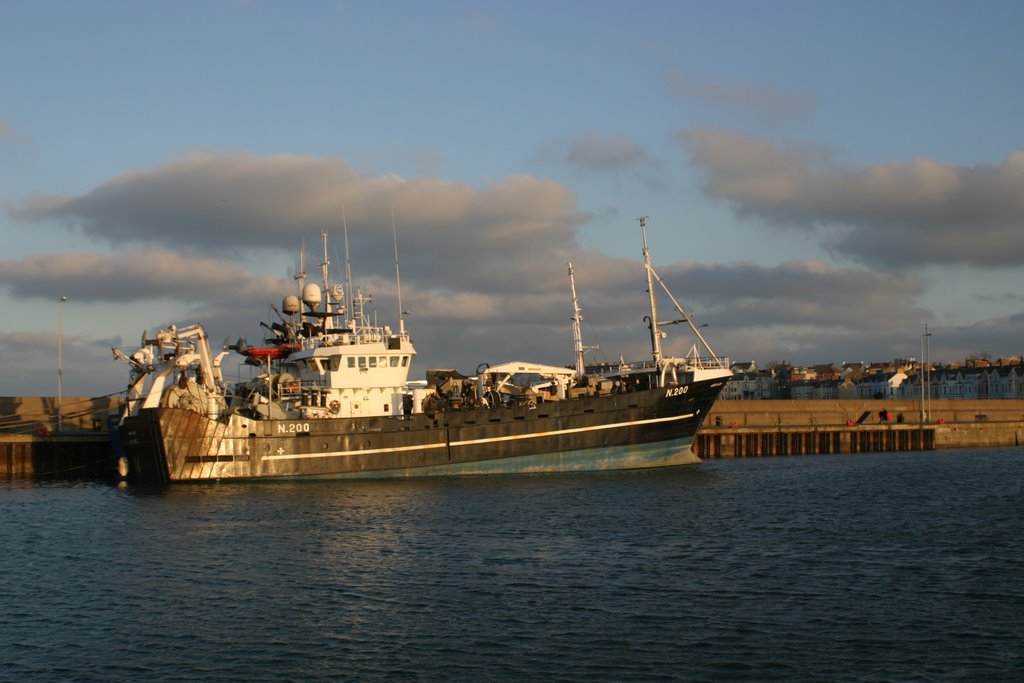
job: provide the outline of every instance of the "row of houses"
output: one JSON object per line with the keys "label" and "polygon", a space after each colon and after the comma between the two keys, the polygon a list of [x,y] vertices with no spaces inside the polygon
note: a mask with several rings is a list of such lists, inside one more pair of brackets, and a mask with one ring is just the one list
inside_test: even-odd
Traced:
{"label": "row of houses", "polygon": [[1024,399],[1024,365],[1019,356],[991,361],[984,359],[969,359],[963,363],[933,364],[924,368],[914,359],[897,359],[889,363],[849,363],[806,366],[794,366],[784,363],[774,363],[761,370],[755,363],[733,365],[733,377],[721,396],[727,400],[788,399],[797,400],[884,399],[919,399],[926,393],[933,399],[985,400],[990,399]]}

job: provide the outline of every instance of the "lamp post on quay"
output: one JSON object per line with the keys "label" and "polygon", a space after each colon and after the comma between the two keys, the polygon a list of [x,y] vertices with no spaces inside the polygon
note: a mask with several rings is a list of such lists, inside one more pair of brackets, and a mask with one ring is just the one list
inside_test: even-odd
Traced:
{"label": "lamp post on quay", "polygon": [[62,383],[62,329],[63,305],[67,300],[67,296],[61,296],[58,305],[58,348],[57,371],[57,414],[56,431],[59,433],[62,429],[62,392],[63,388]]}
{"label": "lamp post on quay", "polygon": [[926,322],[925,327],[925,332],[921,336],[921,370],[919,379],[921,387],[921,419],[922,425],[930,419],[930,403],[929,370],[930,340],[931,334],[928,329],[928,325]]}

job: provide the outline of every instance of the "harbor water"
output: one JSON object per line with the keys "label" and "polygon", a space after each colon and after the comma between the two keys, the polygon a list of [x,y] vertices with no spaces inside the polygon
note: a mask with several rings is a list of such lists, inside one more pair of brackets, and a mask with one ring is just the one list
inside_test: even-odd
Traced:
{"label": "harbor water", "polygon": [[1019,448],[718,460],[669,470],[590,475],[369,482],[329,482],[177,485],[159,490],[85,482],[0,482],[0,681],[231,680],[247,681],[388,680],[730,681],[735,680],[1020,680],[1024,673],[1024,453]]}

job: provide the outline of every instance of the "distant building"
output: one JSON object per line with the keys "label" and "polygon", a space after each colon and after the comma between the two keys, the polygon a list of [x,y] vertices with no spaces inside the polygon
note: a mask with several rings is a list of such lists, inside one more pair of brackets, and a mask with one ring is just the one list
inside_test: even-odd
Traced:
{"label": "distant building", "polygon": [[[1024,368],[1019,365],[975,365],[970,365],[933,368],[929,381],[929,396],[934,399],[955,400],[1024,400]],[[918,399],[922,396],[920,372],[916,372],[904,383],[899,394],[902,398]]]}
{"label": "distant building", "polygon": [[894,372],[888,371],[880,371],[865,375],[856,386],[857,398],[864,399],[881,399],[894,398],[898,396],[898,390],[908,376],[901,371]]}
{"label": "distant building", "polygon": [[[728,400],[789,399],[796,400],[921,399],[922,366],[915,358],[869,363],[817,364],[805,367],[773,362],[768,369],[759,369],[754,361],[732,365],[733,377],[721,396]],[[1024,400],[1024,365],[1020,356],[995,360],[984,358],[969,358],[964,363],[934,364],[929,371],[929,394],[931,398],[948,400],[993,399],[1011,399]]]}
{"label": "distant building", "polygon": [[757,371],[753,372],[743,372],[733,375],[723,392],[722,397],[727,400],[753,400],[773,398],[773,379],[770,371]]}

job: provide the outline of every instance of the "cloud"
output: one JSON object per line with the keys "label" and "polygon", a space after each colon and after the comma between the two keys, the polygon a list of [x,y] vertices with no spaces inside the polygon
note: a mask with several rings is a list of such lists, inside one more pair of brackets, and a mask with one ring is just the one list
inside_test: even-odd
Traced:
{"label": "cloud", "polygon": [[1005,305],[1017,305],[1024,301],[1024,295],[1012,292],[993,292],[989,293],[975,292],[970,295],[976,300],[984,303],[994,302]]}
{"label": "cloud", "polygon": [[815,104],[813,98],[803,95],[784,92],[776,87],[764,87],[760,88],[745,84],[693,80],[676,73],[669,73],[665,79],[669,90],[684,98],[698,103],[711,105],[731,111],[749,114],[771,125],[776,126],[805,118],[813,111]]}
{"label": "cloud", "polygon": [[[56,361],[57,335],[53,332],[0,332],[0,352],[6,360],[0,367],[0,384],[7,396],[56,395]],[[61,338],[63,356],[62,371],[63,396],[100,396],[123,390],[127,384],[127,375],[123,365],[115,364],[110,349],[111,345],[120,343],[120,340],[104,339],[89,339],[66,333]]]}
{"label": "cloud", "polygon": [[[915,321],[907,321],[902,325],[889,328],[874,326],[855,335],[847,329],[824,325],[810,326],[732,328],[721,330],[711,327],[715,349],[732,353],[734,359],[756,359],[760,364],[772,360],[786,360],[802,364],[823,362],[862,361],[868,362],[920,356],[920,337],[923,327]],[[1020,339],[1024,338],[1024,312],[1009,316],[983,320],[964,326],[930,326],[930,357],[941,362],[953,362],[984,354],[994,357],[1017,355],[1021,354]]]}
{"label": "cloud", "polygon": [[[369,315],[395,327],[398,315],[390,207],[394,204],[401,262],[402,308],[411,312],[406,321],[420,352],[415,376],[427,367],[455,367],[471,372],[478,363],[520,358],[556,363],[572,361],[571,302],[565,262],[572,260],[583,310],[585,343],[602,346],[590,356],[595,360],[646,357],[650,340],[643,319],[647,304],[643,268],[637,257],[624,258],[578,248],[575,231],[587,217],[576,208],[573,196],[560,183],[519,175],[479,188],[449,181],[363,175],[338,159],[203,153],[114,178],[80,197],[27,199],[10,210],[26,221],[71,221],[97,240],[117,245],[115,252],[38,254],[0,261],[0,286],[16,298],[72,296],[78,302],[115,303],[117,311],[148,326],[201,322],[214,340],[244,336],[257,344],[263,335],[257,323],[273,319],[269,306],[297,288],[294,280],[260,273],[275,269],[272,252],[292,255],[304,237],[312,253],[305,262],[312,278],[319,260],[318,231],[332,227],[331,257],[336,279],[342,268],[340,226],[343,205],[349,227],[354,281],[374,297]],[[658,266],[658,272],[698,323],[707,323],[714,349],[738,357],[831,360],[849,348],[874,359],[917,342],[920,322],[935,317],[917,304],[927,285],[917,274],[860,267],[841,268],[805,259],[768,267],[750,262],[727,264],[676,263]],[[724,197],[755,196],[767,206],[793,195],[793,189],[766,187],[759,182],[781,167],[789,179],[812,175],[827,167],[828,155],[814,148],[784,149],[732,139],[732,145],[711,145],[704,159],[723,171]],[[684,354],[692,341],[679,326],[670,328],[666,348],[671,353]],[[36,368],[52,366],[52,349],[39,347]],[[677,317],[662,299],[664,319]],[[108,326],[106,334],[137,334]],[[818,224],[804,219],[810,231]]]}
{"label": "cloud", "polygon": [[860,268],[836,268],[816,260],[800,260],[767,267],[748,262],[726,265],[681,264],[658,270],[673,291],[705,307],[699,314],[702,319],[713,318],[716,324],[747,328],[762,326],[819,326],[851,332],[872,333],[924,319],[929,313],[912,302],[925,291],[925,280],[916,274],[876,272]]}
{"label": "cloud", "polygon": [[605,174],[619,181],[627,177],[635,179],[648,188],[661,189],[665,187],[667,175],[662,162],[649,156],[643,148],[634,142],[622,136],[608,136],[596,133],[591,133],[582,137],[570,140],[548,143],[537,154],[538,161],[565,164],[588,173]]}
{"label": "cloud", "polygon": [[[826,329],[841,337],[913,334],[902,330],[929,315],[912,304],[924,287],[917,276],[875,273],[865,269],[837,269],[816,261],[796,261],[770,267],[747,263],[726,265],[676,264],[657,268],[673,293],[699,323],[709,322],[715,348],[745,355],[769,346],[769,338],[783,349],[801,347]],[[470,368],[475,363],[522,357],[560,364],[571,359],[571,305],[565,254],[549,250],[520,263],[509,264],[502,249],[479,253],[466,269],[475,275],[467,278],[457,262],[446,262],[444,250],[433,249],[419,256],[434,263],[434,273],[403,279],[403,309],[411,311],[407,321],[426,365]],[[160,299],[181,304],[177,308],[164,306],[147,325],[202,322],[212,339],[235,338],[262,339],[259,321],[272,321],[270,306],[297,287],[290,279],[257,275],[231,261],[145,248],[109,256],[94,254],[50,254],[0,262],[0,285],[20,296],[56,296],[70,291],[78,302],[111,302],[145,308],[147,300]],[[602,345],[594,359],[609,360],[647,355],[645,279],[640,259],[609,256],[592,249],[571,252],[588,344]],[[357,280],[373,298],[371,317],[396,326],[398,308],[394,281],[384,273],[383,277]],[[673,353],[685,353],[691,340],[682,327],[675,327],[666,346]],[[519,274],[501,287],[484,286],[491,271]],[[662,297],[661,313],[665,320],[677,317]]]}
{"label": "cloud", "polygon": [[[347,222],[352,252],[360,261],[379,265],[393,261],[392,207],[395,213],[404,268],[424,274],[450,269],[454,278],[475,278],[482,288],[506,286],[514,270],[509,266],[533,259],[538,243],[553,251],[574,246],[575,226],[587,217],[576,209],[574,195],[557,182],[518,175],[480,188],[440,179],[406,179],[395,175],[371,176],[357,171],[340,159],[285,155],[262,157],[241,153],[196,152],[151,169],[125,173],[78,197],[32,197],[6,207],[17,220],[36,222],[63,222],[98,240],[123,248],[139,244],[233,255],[264,249],[293,250],[306,238],[315,238],[326,228],[338,236]],[[484,273],[475,270],[480,254],[501,253]]]}
{"label": "cloud", "polygon": [[605,171],[619,171],[638,166],[646,165],[650,163],[645,151],[634,143],[622,137],[607,137],[594,132],[584,137],[571,142],[566,158],[567,163],[592,170]]}
{"label": "cloud", "polygon": [[973,166],[957,165],[921,158],[908,163],[879,164],[860,168],[845,168],[835,164],[821,148],[783,146],[730,131],[691,128],[679,136],[691,154],[693,163],[707,172],[706,194],[729,202],[740,215],[757,217],[780,226],[798,227],[821,233],[822,244],[837,255],[844,255],[870,265],[892,268],[928,264],[954,264],[980,266],[1016,266],[1024,264],[1024,156],[1024,152],[1013,151],[1004,163]]}
{"label": "cloud", "polygon": [[22,259],[0,261],[0,285],[20,298],[40,297],[50,299],[71,294],[79,302],[126,302],[169,298],[187,302],[259,298],[272,292],[276,301],[279,292],[292,285],[278,278],[255,276],[237,265],[217,259],[156,249],[129,251],[111,256],[94,253],[81,254],[65,253],[31,255]]}
{"label": "cloud", "polygon": [[[720,265],[674,264],[656,269],[680,303],[698,324],[709,323],[707,332],[715,350],[743,357],[776,357],[785,350],[790,358],[831,359],[833,351],[883,349],[885,354],[917,338],[919,322],[930,318],[931,312],[913,303],[925,290],[925,281],[917,275],[876,272],[862,268],[836,268],[817,261],[794,261],[768,267],[746,262]],[[545,296],[511,292],[486,298],[455,295],[425,306],[414,299],[410,323],[425,343],[420,349],[436,352],[441,345],[450,365],[473,355],[472,349],[488,354],[485,360],[522,355],[532,349],[542,361],[562,363],[568,358],[570,305],[567,277],[563,266]],[[648,313],[643,271],[637,260],[611,257],[597,253],[582,253],[573,258],[587,344],[601,344],[593,359],[615,361],[619,356],[642,357],[649,353],[646,325],[641,318]],[[665,328],[670,334],[665,346],[671,353],[686,354],[693,339],[682,325]],[[658,315],[665,321],[679,317],[662,295]]]}
{"label": "cloud", "polygon": [[930,354],[933,359],[956,360],[987,354],[995,358],[1002,356],[1019,355],[1023,352],[1020,339],[1024,339],[1024,311],[1011,315],[980,320],[969,325],[944,327],[940,326],[932,326],[929,331],[933,334],[929,339],[930,347]]}

